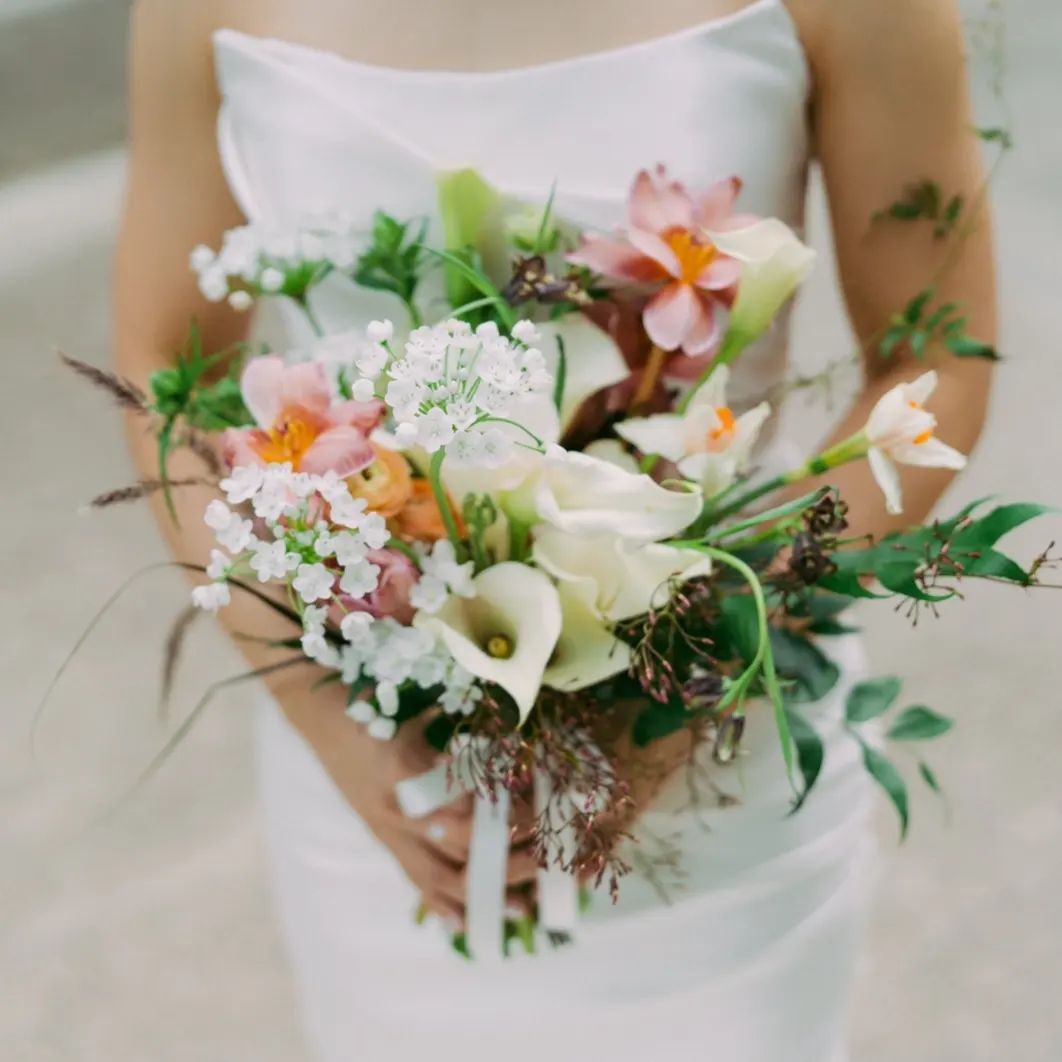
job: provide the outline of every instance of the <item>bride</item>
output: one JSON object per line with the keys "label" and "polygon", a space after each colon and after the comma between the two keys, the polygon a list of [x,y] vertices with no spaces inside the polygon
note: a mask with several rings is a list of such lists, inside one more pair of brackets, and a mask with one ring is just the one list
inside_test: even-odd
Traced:
{"label": "bride", "polygon": [[[189,316],[197,316],[211,350],[245,337],[239,316],[201,300],[187,264],[190,247],[217,243],[245,217],[271,223],[332,209],[366,223],[377,206],[401,218],[432,215],[433,171],[472,165],[504,191],[557,187],[561,213],[605,229],[621,223],[630,174],[659,162],[691,188],[737,173],[745,182],[739,209],[801,225],[808,162],[819,161],[828,191],[840,275],[854,331],[865,340],[939,274],[937,295],[970,308],[970,331],[989,340],[995,328],[992,256],[986,218],[980,217],[958,256],[926,226],[870,222],[914,181],[928,178],[973,202],[983,179],[970,117],[959,20],[951,2],[911,0],[540,0],[534,5],[482,0],[141,0],[133,17],[131,157],[115,289],[118,370],[140,381],[180,345]],[[458,1059],[641,1059],[662,1053],[732,1062],[841,1062],[844,1014],[874,862],[869,783],[839,725],[840,693],[814,708],[829,751],[823,780],[801,815],[786,819],[786,782],[769,730],[753,712],[743,768],[699,788],[675,765],[689,760],[679,738],[640,777],[631,874],[615,907],[598,895],[585,917],[576,946],[494,965],[460,960],[440,935],[411,921],[418,902],[450,924],[462,920],[469,809],[461,800],[423,821],[406,820],[395,805],[395,783],[423,771],[431,759],[415,736],[380,745],[345,715],[342,690],[289,669],[272,682],[260,718],[260,777],[277,899],[315,1058],[335,1062],[443,1057]],[[989,384],[985,363],[952,359],[937,366],[950,379],[937,412],[947,439],[967,452],[979,433]],[[784,324],[743,360],[734,380],[738,403],[749,402],[785,378]],[[866,341],[864,388],[835,436],[851,435],[883,393],[910,373],[902,358],[883,361]],[[857,534],[892,530],[866,466],[858,462],[831,477],[861,521]],[[205,498],[184,493],[180,535],[164,520],[178,556],[200,560],[211,545],[198,520]],[[908,520],[922,520],[946,485],[948,473],[921,470],[904,485]],[[535,861],[517,842],[510,858],[511,903],[527,904]],[[226,615],[233,629],[269,631],[253,604],[233,604]],[[852,675],[859,669],[858,645],[835,638],[833,651]],[[148,476],[155,460],[143,435],[129,434],[136,458]],[[361,322],[388,312],[366,295]]]}

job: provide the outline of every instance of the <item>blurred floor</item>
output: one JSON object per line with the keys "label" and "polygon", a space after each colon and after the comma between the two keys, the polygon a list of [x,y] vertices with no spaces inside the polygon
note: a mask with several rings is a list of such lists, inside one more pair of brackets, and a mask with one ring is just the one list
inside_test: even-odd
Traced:
{"label": "blurred floor", "polygon": [[[252,793],[249,694],[227,694],[151,784],[100,824],[93,818],[155,750],[165,729],[152,716],[160,646],[169,616],[182,606],[182,588],[167,572],[150,576],[100,626],[60,686],[34,763],[26,739],[32,707],[75,638],[127,573],[164,557],[146,513],[135,509],[78,517],[76,508],[95,493],[127,482],[131,474],[115,415],[105,402],[60,371],[52,352],[57,345],[102,365],[107,359],[107,268],[119,192],[120,155],[73,158],[115,144],[121,135],[120,40],[124,1],[87,0],[0,24],[0,178],[35,175],[0,187],[0,429],[6,444],[0,656],[7,709],[0,718],[0,983],[0,1057],[15,1062],[294,1062],[305,1057],[269,905]],[[876,669],[909,675],[906,695],[959,718],[961,726],[932,755],[949,795],[950,812],[916,789],[913,837],[891,857],[856,998],[853,1062],[1058,1062],[1062,1057],[1059,933],[1062,860],[1058,750],[1062,747],[1060,597],[981,587],[924,631],[887,612],[867,617]],[[1062,142],[1056,122],[1062,13],[1055,0],[1029,0],[1012,23],[1010,94],[1018,147],[995,188],[1008,360],[1002,368],[988,431],[977,456],[943,508],[992,492],[1062,502],[1062,370],[1056,335],[1062,216]],[[847,347],[828,267],[803,301],[797,347],[802,367],[820,364]],[[235,671],[238,661],[203,628],[196,637],[176,700],[186,708],[206,683]],[[48,53],[69,57],[87,119],[77,123],[30,58],[46,37]],[[1015,535],[1009,547],[1026,557],[1062,530],[1057,520],[1051,529]],[[30,90],[41,99],[47,127],[34,127],[21,101]],[[807,425],[824,416],[821,408],[790,411]],[[821,206],[816,196],[813,235],[824,240]]]}

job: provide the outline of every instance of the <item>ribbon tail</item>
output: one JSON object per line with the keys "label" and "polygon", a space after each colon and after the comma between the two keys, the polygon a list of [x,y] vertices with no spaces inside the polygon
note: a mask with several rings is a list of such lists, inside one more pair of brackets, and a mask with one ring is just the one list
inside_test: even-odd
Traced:
{"label": "ribbon tail", "polygon": [[466,931],[469,950],[476,961],[494,961],[503,958],[506,889],[509,852],[509,817],[511,798],[509,791],[499,786],[495,800],[482,796],[476,797],[467,874],[466,899]]}
{"label": "ribbon tail", "polygon": [[461,789],[450,785],[447,765],[443,762],[421,775],[400,781],[395,788],[396,798],[401,810],[406,817],[414,819],[424,818],[455,800],[461,793]]}
{"label": "ribbon tail", "polygon": [[[574,934],[578,918],[578,884],[574,875],[559,864],[567,863],[574,857],[576,840],[573,828],[567,822],[559,829],[556,839],[557,859],[550,859],[545,867],[539,869],[537,879],[539,924],[551,939],[558,943],[570,942]],[[551,802],[558,803],[550,779],[544,771],[535,771],[535,801],[541,814]]]}

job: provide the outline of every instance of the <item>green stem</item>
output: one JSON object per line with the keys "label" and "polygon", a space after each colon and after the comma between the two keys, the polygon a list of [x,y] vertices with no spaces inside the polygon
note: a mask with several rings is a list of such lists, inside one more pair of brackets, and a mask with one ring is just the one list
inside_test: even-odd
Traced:
{"label": "green stem", "polygon": [[411,297],[402,299],[410,320],[411,328],[415,329],[423,326],[423,318],[413,299]]}
{"label": "green stem", "polygon": [[428,477],[437,506],[449,539],[453,545],[459,558],[463,558],[465,552],[457,524],[452,511],[448,497],[441,480],[441,471],[445,456],[445,448],[440,448],[432,456]]}
{"label": "green stem", "polygon": [[718,706],[721,711],[737,700],[740,704],[757,674],[762,675],[764,689],[773,706],[776,726],[789,779],[796,789],[794,770],[795,765],[793,744],[770,644],[766,598],[759,578],[749,565],[729,552],[692,541],[673,542],[674,547],[695,550],[732,569],[742,577],[749,587],[756,607],[758,635],[758,647],[753,659],[739,677],[734,681]]}
{"label": "green stem", "polygon": [[693,397],[700,388],[705,385],[719,368],[736,360],[749,344],[748,338],[743,335],[729,330],[725,336],[719,351],[701,376],[691,388],[682,397],[676,408],[677,413],[685,413]]}

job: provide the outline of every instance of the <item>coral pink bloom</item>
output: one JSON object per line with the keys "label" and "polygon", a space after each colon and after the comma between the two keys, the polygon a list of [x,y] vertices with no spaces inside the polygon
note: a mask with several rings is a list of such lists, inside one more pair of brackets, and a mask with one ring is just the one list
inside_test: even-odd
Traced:
{"label": "coral pink bloom", "polygon": [[224,460],[231,466],[290,462],[295,470],[318,475],[333,469],[342,478],[359,472],[375,461],[375,452],[367,437],[382,418],[383,406],[380,402],[335,401],[323,365],[312,362],[287,366],[280,356],[274,355],[252,359],[240,379],[243,398],[258,427],[226,430],[222,442]]}
{"label": "coral pink bloom", "polygon": [[742,183],[736,176],[714,184],[701,196],[694,199],[680,183],[668,180],[665,168],[659,166],[654,175],[644,169],[636,177],[628,200],[628,230],[622,239],[584,234],[582,245],[569,259],[611,277],[643,284],[663,285],[649,300],[643,312],[643,323],[651,342],[664,351],[680,350],[693,357],[713,352],[722,334],[718,308],[730,305],[740,273],[739,262],[721,253],[711,241],[709,233],[751,224],[752,218],[735,216],[731,213]]}

